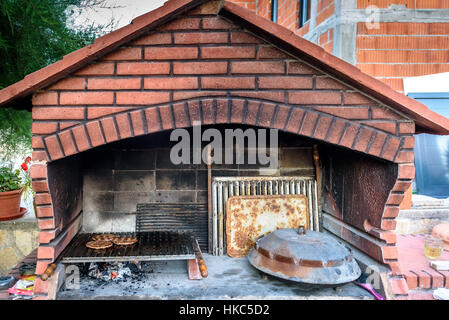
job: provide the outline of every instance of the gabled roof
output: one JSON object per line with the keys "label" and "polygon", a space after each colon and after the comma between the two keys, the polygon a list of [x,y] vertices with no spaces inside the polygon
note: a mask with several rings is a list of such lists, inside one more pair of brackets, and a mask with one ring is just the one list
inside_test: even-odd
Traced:
{"label": "gabled roof", "polygon": [[[396,91],[386,84],[364,73],[351,64],[328,53],[319,46],[295,34],[291,31],[279,25],[257,15],[251,11],[226,0],[219,14],[242,25],[252,32],[261,36],[268,41],[347,83],[387,105],[407,115],[416,122],[416,133],[449,134],[449,119],[437,113],[432,111],[423,104]],[[161,7],[134,19],[131,24],[99,38],[92,44],[67,55],[62,60],[28,75],[22,80],[0,91],[0,106],[6,106],[26,97],[60,79],[90,62],[108,53],[123,44],[164,23],[179,14],[211,0],[169,0]]]}

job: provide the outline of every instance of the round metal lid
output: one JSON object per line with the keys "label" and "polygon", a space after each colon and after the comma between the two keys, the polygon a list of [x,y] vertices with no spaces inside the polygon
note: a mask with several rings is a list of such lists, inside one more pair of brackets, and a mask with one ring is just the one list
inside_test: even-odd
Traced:
{"label": "round metal lid", "polygon": [[360,269],[351,254],[350,250],[327,234],[308,230],[301,227],[298,229],[279,229],[257,240],[254,247],[248,256],[251,264],[260,270],[279,277],[300,282],[319,284],[335,284],[349,282],[358,278],[361,273]]}

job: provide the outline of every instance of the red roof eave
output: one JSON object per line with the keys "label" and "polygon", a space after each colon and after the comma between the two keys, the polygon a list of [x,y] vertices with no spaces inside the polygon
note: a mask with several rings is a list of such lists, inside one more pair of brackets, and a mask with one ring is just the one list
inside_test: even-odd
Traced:
{"label": "red roof eave", "polygon": [[[331,74],[389,106],[407,115],[416,122],[417,132],[445,135],[449,134],[449,119],[437,113],[432,111],[423,104],[396,91],[384,83],[362,72],[356,67],[328,53],[319,46],[295,34],[286,28],[261,17],[249,10],[225,0],[220,15],[236,20],[255,33],[261,33],[268,39],[284,47],[305,61]],[[93,44],[80,49],[65,56],[59,61],[28,75],[22,80],[0,91],[0,107],[30,95],[39,90],[51,84],[92,61],[110,52],[121,45],[158,26],[171,19],[176,15],[191,9],[210,0],[169,0],[161,7],[136,18],[128,25],[95,40]]]}

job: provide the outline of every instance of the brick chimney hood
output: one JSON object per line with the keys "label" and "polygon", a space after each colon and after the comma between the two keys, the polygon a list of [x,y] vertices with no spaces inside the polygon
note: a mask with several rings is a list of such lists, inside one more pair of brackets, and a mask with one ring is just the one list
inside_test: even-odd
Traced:
{"label": "brick chimney hood", "polygon": [[416,133],[449,134],[449,120],[441,115],[430,110],[424,105],[417,101],[397,92],[382,82],[362,72],[354,66],[328,53],[318,46],[298,36],[289,30],[277,24],[258,16],[249,10],[227,1],[195,0],[169,0],[161,7],[134,19],[129,25],[108,34],[98,39],[92,44],[67,55],[62,60],[28,75],[22,80],[0,91],[0,106],[10,106],[22,109],[31,109],[31,95],[92,62],[113,51],[120,46],[161,25],[181,14],[207,2],[204,10],[218,11],[218,15],[225,17],[243,26],[252,32],[291,54],[345,82],[352,87],[360,90],[382,103],[408,116],[416,123]]}

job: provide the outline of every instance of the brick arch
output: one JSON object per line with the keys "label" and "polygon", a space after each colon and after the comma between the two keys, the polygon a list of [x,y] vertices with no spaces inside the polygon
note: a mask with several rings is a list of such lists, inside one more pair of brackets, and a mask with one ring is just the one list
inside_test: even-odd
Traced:
{"label": "brick arch", "polygon": [[171,129],[191,127],[195,121],[203,125],[226,124],[243,124],[275,129],[311,138],[350,149],[396,163],[408,162],[411,153],[408,149],[408,136],[397,136],[362,123],[315,110],[302,106],[295,106],[254,98],[203,97],[190,99],[174,103],[128,110],[89,120],[44,137],[44,148],[49,161],[53,161],[106,144],[120,140]]}

